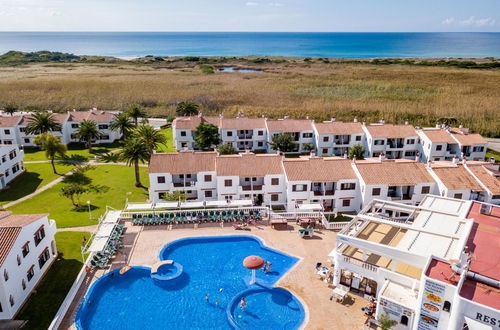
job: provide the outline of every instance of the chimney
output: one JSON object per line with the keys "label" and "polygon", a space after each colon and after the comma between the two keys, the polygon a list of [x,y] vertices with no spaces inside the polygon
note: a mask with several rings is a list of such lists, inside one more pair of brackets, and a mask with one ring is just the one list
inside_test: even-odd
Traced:
{"label": "chimney", "polygon": [[488,160],[489,163],[491,164],[495,164],[495,158],[494,157],[490,157]]}
{"label": "chimney", "polygon": [[459,163],[458,162],[458,156],[456,155],[455,154],[452,160],[452,163],[455,164]]}
{"label": "chimney", "polygon": [[245,153],[248,154],[250,153],[250,148],[251,147],[247,146],[245,148]]}
{"label": "chimney", "polygon": [[364,120],[362,123],[362,126],[366,126],[366,122]]}
{"label": "chimney", "polygon": [[385,160],[385,153],[383,152],[381,152],[379,156],[379,160],[381,161]]}
{"label": "chimney", "polygon": [[409,125],[409,122],[407,121],[405,121],[405,125]]}
{"label": "chimney", "polygon": [[439,128],[437,129],[441,128],[441,126],[438,122],[435,126],[435,128]]}
{"label": "chimney", "polygon": [[336,118],[335,117],[331,117],[331,122],[335,122],[336,120]]}
{"label": "chimney", "polygon": [[200,118],[203,117],[203,116],[202,112],[199,112],[197,116]]}
{"label": "chimney", "polygon": [[309,116],[306,116],[306,119],[309,120],[310,119]]}
{"label": "chimney", "polygon": [[429,159],[426,164],[426,167],[429,169],[431,169],[431,163],[432,163],[430,159]]}
{"label": "chimney", "polygon": [[279,147],[278,149],[277,147],[276,152],[278,155],[281,155]]}
{"label": "chimney", "polygon": [[384,119],[380,119],[379,122],[380,124],[384,125],[385,124],[385,120]]}
{"label": "chimney", "polygon": [[358,119],[356,118],[354,118],[353,122],[357,123],[358,121]]}
{"label": "chimney", "polygon": [[186,145],[183,149],[184,151],[188,151],[188,147]]}
{"label": "chimney", "polygon": [[73,109],[73,112],[76,112],[76,109]]}
{"label": "chimney", "polygon": [[314,150],[311,150],[310,153],[310,158],[311,158],[315,157],[315,153]]}
{"label": "chimney", "polygon": [[343,158],[346,159],[348,158],[348,154],[346,150],[343,155]]}
{"label": "chimney", "polygon": [[282,118],[285,119],[289,119],[289,117],[290,116],[286,115]]}
{"label": "chimney", "polygon": [[357,156],[353,155],[352,162],[352,164],[355,164],[356,162],[356,157]]}
{"label": "chimney", "polygon": [[463,163],[465,165],[467,161],[467,157],[465,156],[463,156],[462,164]]}
{"label": "chimney", "polygon": [[96,111],[99,110],[95,107],[92,108],[93,111]]}
{"label": "chimney", "polygon": [[417,151],[415,157],[415,161],[418,162],[420,157],[420,153],[421,152]]}

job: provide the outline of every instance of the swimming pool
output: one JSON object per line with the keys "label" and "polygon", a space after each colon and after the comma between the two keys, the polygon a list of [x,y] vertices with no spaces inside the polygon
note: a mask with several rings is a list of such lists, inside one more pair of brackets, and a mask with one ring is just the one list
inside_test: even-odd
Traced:
{"label": "swimming pool", "polygon": [[[150,329],[229,329],[233,327],[247,329],[297,329],[304,321],[304,309],[298,300],[285,289],[268,289],[296,263],[298,259],[267,247],[257,238],[250,236],[222,236],[213,237],[188,238],[175,241],[165,246],[159,254],[159,260],[173,260],[183,266],[182,275],[171,281],[156,281],[151,278],[151,269],[147,267],[134,267],[123,275],[119,274],[118,270],[111,272],[97,280],[90,288],[79,310],[75,321],[77,328],[84,330],[107,329],[113,328],[132,329],[143,327]],[[242,262],[247,255],[258,255],[272,263],[271,272],[265,273],[261,270],[257,270],[257,284],[249,288],[244,280],[250,276],[251,271],[243,267]],[[237,305],[243,294],[247,300],[247,307],[242,311]],[[208,293],[208,302],[204,297]]]}

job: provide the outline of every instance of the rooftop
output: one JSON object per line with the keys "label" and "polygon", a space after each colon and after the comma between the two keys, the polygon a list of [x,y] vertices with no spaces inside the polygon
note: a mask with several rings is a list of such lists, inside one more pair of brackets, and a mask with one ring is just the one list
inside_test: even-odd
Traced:
{"label": "rooftop", "polygon": [[451,190],[471,190],[476,192],[480,191],[484,191],[484,189],[477,181],[467,170],[463,165],[454,165],[456,166],[440,167],[432,169],[434,172],[447,188]]}
{"label": "rooftop", "polygon": [[22,116],[0,116],[0,127],[13,127],[17,125],[18,123],[22,118]]}
{"label": "rooftop", "polygon": [[315,123],[316,128],[319,134],[345,135],[358,134],[363,134],[362,124],[358,122],[347,122],[331,121],[329,122],[323,122]]}
{"label": "rooftop", "polygon": [[173,126],[177,129],[183,129],[196,130],[197,127],[202,123],[209,123],[214,125],[218,127],[220,127],[220,118],[218,117],[190,116],[192,117],[178,117],[172,122],[172,126]]}
{"label": "rooftop", "polygon": [[365,126],[368,131],[372,137],[377,138],[400,138],[415,137],[419,137],[414,127],[410,125],[404,125],[382,124],[371,124]]}
{"label": "rooftop", "polygon": [[224,129],[247,130],[260,129],[258,128],[266,129],[266,118],[254,118],[238,117],[236,118],[222,118],[220,122],[221,122],[221,128]]}
{"label": "rooftop", "polygon": [[369,185],[385,184],[391,186],[412,186],[421,183],[427,183],[434,182],[434,180],[425,167],[425,164],[413,161],[398,162],[392,161],[385,161],[381,162],[368,162],[356,163],[356,166],[364,182]]}
{"label": "rooftop", "polygon": [[201,172],[215,171],[215,164],[216,152],[195,152],[191,150],[189,151],[183,151],[172,153],[157,153],[152,155],[149,167],[149,173],[170,173],[175,175],[178,174],[189,174]]}
{"label": "rooftop", "polygon": [[241,153],[237,155],[230,155],[218,156],[216,160],[216,171],[219,176],[229,176],[252,177],[262,177],[266,175],[279,174],[283,174],[283,169],[281,165],[282,156],[277,154],[261,154],[257,155],[253,153]]}
{"label": "rooftop", "polygon": [[455,144],[458,142],[452,138],[450,134],[445,129],[437,128],[425,128],[420,131],[425,135],[426,135],[429,140],[434,143],[444,143]]}
{"label": "rooftop", "polygon": [[407,307],[414,308],[414,310],[417,306],[417,298],[415,292],[409,287],[390,281],[389,280],[387,285],[381,294],[381,296],[385,297],[395,302]]}
{"label": "rooftop", "polygon": [[116,115],[114,112],[93,109],[86,111],[68,111],[68,121],[75,122],[82,122],[85,120],[91,120],[97,123],[104,123],[111,122]]}
{"label": "rooftop", "polygon": [[488,166],[483,165],[473,166],[468,165],[468,168],[481,183],[488,188],[489,191],[494,195],[500,195],[500,175],[497,170],[494,169],[494,167],[498,168],[500,165]]}
{"label": "rooftop", "polygon": [[313,129],[313,121],[308,119],[279,119],[277,120],[267,120],[267,127],[270,132],[288,132],[293,133],[291,132],[312,131]]}
{"label": "rooftop", "polygon": [[468,133],[468,129],[454,128],[452,128],[450,133],[452,137],[458,141],[461,145],[469,146],[479,144],[485,144],[489,143],[479,134],[475,133]]}
{"label": "rooftop", "polygon": [[352,167],[350,160],[330,157],[303,157],[305,158],[291,159],[284,159],[283,164],[287,177],[289,181],[301,181],[324,182],[334,182],[342,180],[356,179],[356,175]]}

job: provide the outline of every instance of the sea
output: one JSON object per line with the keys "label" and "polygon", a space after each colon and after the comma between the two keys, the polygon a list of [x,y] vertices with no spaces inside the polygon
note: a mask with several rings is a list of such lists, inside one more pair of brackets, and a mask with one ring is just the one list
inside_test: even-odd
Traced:
{"label": "sea", "polygon": [[500,33],[326,33],[302,33],[288,32],[284,33],[224,32],[0,32],[0,54],[10,50],[29,51],[49,50],[72,53],[78,55],[96,55],[129,58],[151,55],[158,56],[262,56],[312,57],[345,58],[407,58],[411,57],[430,58],[471,58],[500,57]]}

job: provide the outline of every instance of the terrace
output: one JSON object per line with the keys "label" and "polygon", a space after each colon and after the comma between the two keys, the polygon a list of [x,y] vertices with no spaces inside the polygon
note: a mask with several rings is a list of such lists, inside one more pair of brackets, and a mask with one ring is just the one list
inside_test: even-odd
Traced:
{"label": "terrace", "polygon": [[196,185],[197,179],[197,175],[195,174],[181,174],[177,175],[172,175],[172,182],[174,187],[177,188],[193,187]]}
{"label": "terrace", "polygon": [[316,196],[331,196],[335,194],[336,183],[334,182],[312,182],[311,185],[311,190],[314,194]]}

